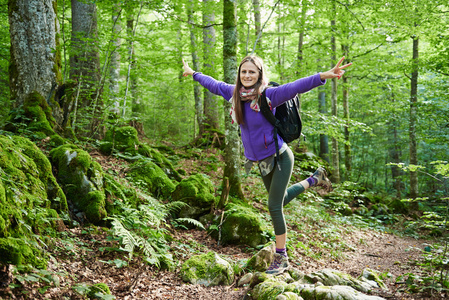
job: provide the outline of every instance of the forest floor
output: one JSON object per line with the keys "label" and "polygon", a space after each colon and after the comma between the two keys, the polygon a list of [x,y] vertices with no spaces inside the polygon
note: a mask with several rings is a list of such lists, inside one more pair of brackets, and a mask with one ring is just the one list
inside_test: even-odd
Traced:
{"label": "forest floor", "polygon": [[[116,299],[190,299],[219,300],[244,299],[249,287],[238,287],[236,282],[230,286],[208,287],[184,283],[179,276],[180,265],[192,255],[212,251],[231,257],[236,261],[250,258],[256,251],[244,246],[218,246],[217,241],[211,238],[205,231],[195,230],[168,229],[173,236],[170,246],[177,265],[174,271],[160,270],[143,262],[141,256],[134,256],[128,264],[127,255],[107,250],[117,242],[108,240],[108,232],[100,228],[67,228],[65,232],[66,238],[55,242],[49,249],[52,256],[47,272],[58,275],[59,285],[51,284],[45,281],[21,278],[22,288],[11,288],[12,269],[0,270],[0,278],[3,284],[0,288],[0,299],[84,299],[75,290],[81,291],[87,284],[106,283]],[[358,278],[364,268],[370,268],[382,273],[391,273],[390,279],[384,279],[389,290],[375,290],[373,294],[389,299],[441,299],[446,296],[442,294],[427,295],[413,294],[406,292],[405,279],[396,283],[398,276],[410,273],[418,275],[422,272],[417,263],[422,260],[422,250],[429,241],[394,235],[390,233],[364,228],[360,229],[354,228],[351,233],[341,237],[340,243],[352,246],[341,251],[339,257],[323,256],[319,258],[308,255],[298,255],[290,258],[290,262],[294,267],[307,274],[330,267]],[[90,153],[106,170],[113,168],[119,173],[123,173],[124,163],[113,158],[103,156],[98,153]],[[188,173],[206,166],[206,161],[183,160],[182,166]],[[245,192],[249,197],[252,190],[251,184],[261,186],[254,178],[246,178]],[[206,172],[218,184],[222,170],[218,169]],[[293,232],[298,228],[290,226],[288,231]]]}

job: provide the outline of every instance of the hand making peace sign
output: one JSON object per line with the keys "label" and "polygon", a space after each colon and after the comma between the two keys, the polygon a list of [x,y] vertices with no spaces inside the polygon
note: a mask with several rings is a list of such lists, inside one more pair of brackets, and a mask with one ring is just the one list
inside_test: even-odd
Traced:
{"label": "hand making peace sign", "polygon": [[335,78],[337,77],[339,80],[341,77],[345,72],[346,71],[342,70],[352,65],[352,63],[349,63],[345,65],[341,66],[340,65],[343,61],[345,58],[346,57],[342,57],[339,61],[335,67],[328,71],[321,73],[320,72],[320,76],[321,80]]}

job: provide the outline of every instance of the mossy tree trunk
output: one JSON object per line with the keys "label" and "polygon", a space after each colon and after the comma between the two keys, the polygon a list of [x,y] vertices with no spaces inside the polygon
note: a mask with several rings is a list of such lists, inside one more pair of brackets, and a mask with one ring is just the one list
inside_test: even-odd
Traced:
{"label": "mossy tree trunk", "polygon": [[[226,166],[224,172],[224,182],[229,179],[230,194],[242,199],[244,198],[241,186],[241,182],[240,171],[241,167],[240,162],[240,138],[238,132],[238,128],[236,124],[232,124],[230,114],[229,116],[230,103],[227,102],[225,106],[225,124],[226,128],[225,157]],[[224,0],[223,7],[223,34],[224,40],[223,55],[224,77],[224,81],[231,84],[235,82],[237,67],[237,41],[236,18],[236,3],[232,0]]]}
{"label": "mossy tree trunk", "polygon": [[78,135],[101,138],[103,133],[101,128],[101,114],[103,106],[101,96],[100,77],[100,66],[98,44],[97,21],[97,11],[96,4],[84,1],[72,0],[72,44],[70,60],[71,79],[76,83],[73,94],[76,95],[77,111],[76,121],[78,126],[76,128]]}
{"label": "mossy tree trunk", "polygon": [[33,124],[27,128],[49,135],[54,134],[56,129],[61,129],[64,117],[60,104],[59,99],[55,99],[55,95],[62,83],[61,66],[61,58],[58,39],[59,35],[59,25],[56,12],[57,6],[56,1],[48,0],[9,0],[8,5],[11,43],[10,51],[11,57],[9,69],[11,99],[13,100],[13,109],[10,120],[13,122],[8,129],[17,130],[16,124],[24,122],[28,125]]}
{"label": "mossy tree trunk", "polygon": [[136,23],[136,16],[135,14],[138,7],[137,3],[133,1],[126,1],[126,30],[128,45],[128,62],[130,70],[129,79],[129,88],[131,99],[131,118],[130,125],[136,129],[140,135],[144,135],[145,133],[143,124],[142,119],[142,115],[145,114],[145,107],[142,102],[139,91],[139,87],[137,83],[137,76],[136,72],[137,60],[135,53],[133,40],[135,38],[133,34]]}

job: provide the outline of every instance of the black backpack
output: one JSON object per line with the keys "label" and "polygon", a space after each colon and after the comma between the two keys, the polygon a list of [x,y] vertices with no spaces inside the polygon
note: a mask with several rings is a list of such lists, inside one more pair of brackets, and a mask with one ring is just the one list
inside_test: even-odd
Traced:
{"label": "black backpack", "polygon": [[[283,140],[287,143],[289,143],[297,139],[301,136],[302,127],[302,123],[298,108],[299,106],[299,100],[298,95],[277,107],[275,115],[271,111],[266,99],[265,90],[264,90],[261,96],[260,105],[260,110],[265,117],[274,127],[273,133],[273,137],[275,141],[277,159],[279,156],[279,148],[277,136],[279,134]],[[280,85],[274,82],[270,82],[270,85],[274,86],[278,86]]]}

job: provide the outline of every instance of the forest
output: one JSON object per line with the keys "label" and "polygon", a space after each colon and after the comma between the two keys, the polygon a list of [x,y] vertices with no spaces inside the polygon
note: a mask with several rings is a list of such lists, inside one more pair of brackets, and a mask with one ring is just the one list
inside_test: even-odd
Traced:
{"label": "forest", "polygon": [[[0,299],[336,299],[439,299],[449,296],[448,244],[449,186],[449,7],[448,1],[386,0],[361,1],[353,0],[251,0],[102,0],[0,0],[0,263]],[[327,169],[334,187],[330,194],[314,188],[301,195],[285,208],[289,234],[287,247],[293,268],[286,275],[271,277],[263,274],[264,264],[272,258],[274,236],[267,204],[267,194],[257,167],[246,173],[238,125],[231,122],[229,103],[201,86],[190,76],[183,76],[183,59],[193,70],[234,85],[240,60],[251,53],[263,59],[270,80],[281,85],[328,70],[344,56],[344,64],[352,63],[341,78],[328,79],[325,85],[299,95],[303,137],[289,144],[296,158],[291,184],[306,178],[320,165]],[[204,273],[225,276],[204,279]]]}

